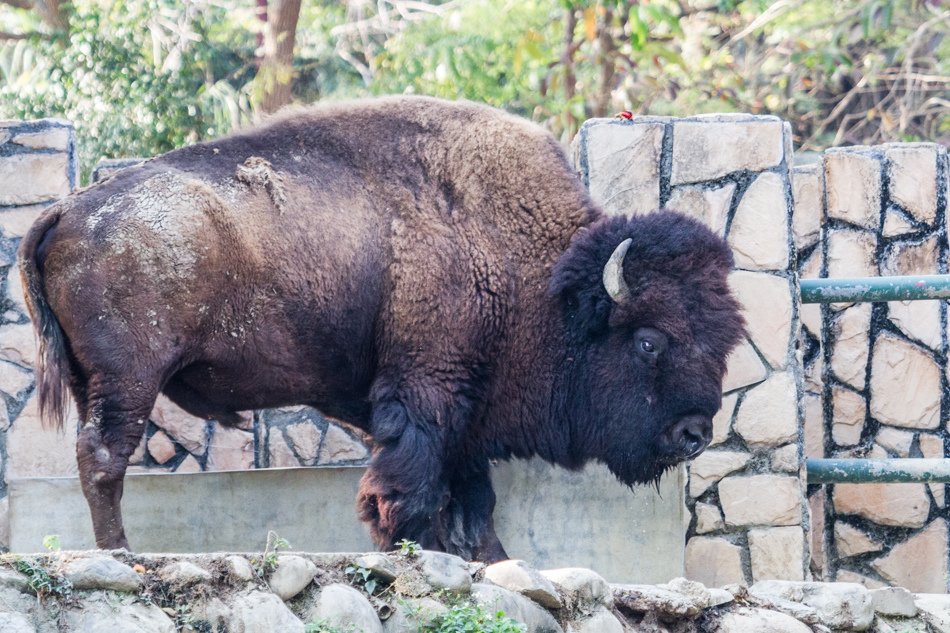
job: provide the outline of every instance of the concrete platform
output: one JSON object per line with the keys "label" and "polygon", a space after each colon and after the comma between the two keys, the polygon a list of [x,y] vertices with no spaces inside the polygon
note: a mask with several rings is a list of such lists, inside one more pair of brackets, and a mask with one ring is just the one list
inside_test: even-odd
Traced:
{"label": "concrete platform", "polygon": [[[329,468],[298,468],[188,474],[134,474],[126,477],[123,511],[128,535],[137,551],[168,552],[259,551],[271,529],[301,551],[368,551],[374,549],[366,528],[356,518],[354,502],[362,467],[333,467]],[[653,488],[642,487],[632,491],[619,483],[604,467],[592,467],[575,474],[536,460],[500,464],[492,474],[499,500],[495,515],[496,528],[509,554],[541,568],[576,566],[593,568],[612,582],[661,583],[683,573],[685,527],[682,470],[676,471],[662,481],[659,496]],[[63,549],[87,549],[95,546],[87,506],[76,478],[36,478],[10,481],[10,524],[11,550],[20,552],[41,551],[43,536],[58,533]]]}

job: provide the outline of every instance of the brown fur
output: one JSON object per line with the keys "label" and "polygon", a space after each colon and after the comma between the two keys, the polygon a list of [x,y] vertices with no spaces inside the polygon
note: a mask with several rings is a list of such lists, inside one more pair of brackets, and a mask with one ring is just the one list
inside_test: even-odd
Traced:
{"label": "brown fur", "polygon": [[[710,419],[717,409],[725,356],[741,335],[741,320],[724,280],[732,262],[724,243],[695,222],[667,212],[634,220],[601,218],[553,138],[528,122],[482,106],[423,98],[389,98],[297,110],[275,117],[260,128],[165,154],[71,197],[47,210],[24,240],[19,254],[32,314],[44,345],[38,365],[43,411],[54,420],[64,400],[57,381],[66,376],[83,422],[78,447],[80,473],[100,547],[127,546],[119,510],[122,476],[159,391],[193,414],[233,423],[239,410],[309,403],[373,435],[377,447],[360,491],[359,512],[384,548],[401,538],[489,561],[505,557],[490,522],[494,499],[488,475],[488,459],[535,455],[569,467],[601,459],[625,482],[649,481],[681,457],[668,430],[681,419]],[[643,300],[632,306],[614,306],[598,278],[614,246],[631,235],[636,241],[625,265],[627,280]],[[634,349],[645,327],[658,329],[670,340],[667,356],[646,358]]]}

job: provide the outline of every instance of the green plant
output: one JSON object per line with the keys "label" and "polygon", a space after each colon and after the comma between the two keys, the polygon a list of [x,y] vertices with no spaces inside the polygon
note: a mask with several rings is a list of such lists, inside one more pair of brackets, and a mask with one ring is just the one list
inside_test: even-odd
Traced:
{"label": "green plant", "polygon": [[453,606],[445,613],[439,616],[430,624],[426,625],[421,629],[422,633],[522,633],[526,632],[526,626],[506,616],[504,611],[488,612],[481,605],[461,603]]}
{"label": "green plant", "polygon": [[334,625],[322,618],[319,618],[310,622],[305,625],[304,633],[356,633],[353,625],[348,626],[344,629]]}
{"label": "green plant", "polygon": [[378,585],[377,580],[372,577],[372,570],[363,567],[350,565],[345,568],[345,573],[350,579],[351,583],[364,589],[369,595],[373,595]]}
{"label": "green plant", "polygon": [[399,547],[398,553],[405,556],[416,556],[421,551],[421,547],[417,542],[407,539],[403,539],[395,544]]}
{"label": "green plant", "polygon": [[72,587],[71,581],[55,573],[51,573],[35,561],[24,559],[16,559],[13,564],[16,570],[27,577],[28,585],[41,601],[50,598],[67,599],[71,597]]}
{"label": "green plant", "polygon": [[57,552],[61,550],[60,536],[56,534],[45,535],[42,541],[43,547],[49,551],[53,552]]}
{"label": "green plant", "polygon": [[260,558],[251,559],[251,563],[259,579],[263,580],[265,576],[273,571],[277,566],[279,558],[278,555],[280,550],[292,548],[290,543],[281,537],[274,531],[269,531],[267,537],[264,550]]}

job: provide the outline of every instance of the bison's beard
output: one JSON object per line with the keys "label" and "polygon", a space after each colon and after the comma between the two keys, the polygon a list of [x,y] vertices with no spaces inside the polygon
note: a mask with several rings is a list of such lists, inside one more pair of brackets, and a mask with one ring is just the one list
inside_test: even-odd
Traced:
{"label": "bison's beard", "polygon": [[603,460],[611,472],[622,483],[632,488],[637,485],[651,484],[659,490],[660,481],[664,474],[675,468],[678,462],[667,462],[661,461],[652,456],[642,455],[638,456],[629,452],[619,450]]}

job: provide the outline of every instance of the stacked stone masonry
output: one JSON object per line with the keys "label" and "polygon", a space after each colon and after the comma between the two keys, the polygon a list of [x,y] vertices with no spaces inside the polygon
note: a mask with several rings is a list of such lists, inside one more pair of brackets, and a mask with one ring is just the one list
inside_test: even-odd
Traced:
{"label": "stacked stone masonry", "polygon": [[[730,241],[737,265],[730,281],[747,314],[748,336],[729,360],[721,412],[716,416],[712,447],[691,464],[687,483],[687,576],[713,586],[777,579],[799,581],[810,577],[854,581],[870,587],[898,583],[916,591],[943,592],[947,586],[947,512],[944,486],[916,485],[812,487],[806,504],[802,456],[945,456],[948,438],[947,310],[944,302],[800,306],[795,276],[806,277],[947,272],[947,154],[940,146],[921,144],[830,150],[813,165],[794,167],[789,126],[773,116],[721,115],[678,119],[649,117],[588,122],[574,144],[578,168],[591,193],[609,213],[646,213],[664,205],[692,214]],[[17,241],[44,208],[78,186],[72,125],[65,121],[0,122],[0,256],[4,281],[0,329],[0,544],[5,543],[6,482],[15,477],[75,475],[75,417],[65,437],[41,427],[33,394],[34,342],[14,264]],[[242,424],[229,428],[190,416],[165,399],[159,399],[133,461],[133,472],[172,472],[365,463],[370,450],[365,439],[304,406],[247,413]]]}
{"label": "stacked stone masonry", "polygon": [[687,503],[691,516],[686,537],[686,576],[713,586],[773,579],[801,580],[805,579],[807,512],[803,512],[804,489],[800,472],[802,436],[800,405],[801,379],[797,360],[798,318],[795,275],[799,234],[818,234],[818,227],[792,225],[793,187],[789,172],[792,160],[790,129],[778,118],[743,115],[721,115],[676,119],[645,117],[632,120],[594,120],[584,125],[574,147],[580,171],[595,200],[611,214],[640,214],[665,206],[693,215],[730,242],[736,260],[730,283],[743,306],[749,334],[729,360],[722,409],[715,419],[712,445],[688,466]]}
{"label": "stacked stone masonry", "polygon": [[[806,388],[804,398],[805,453],[808,457],[943,458],[948,454],[947,307],[944,301],[802,306],[801,344]],[[921,143],[835,149],[825,152],[818,163],[794,169],[795,208],[793,226],[801,226],[799,272],[803,278],[947,273],[947,235],[948,161],[945,147]],[[862,583],[870,588],[896,583],[917,591],[944,592],[948,582],[948,511],[944,484],[837,485],[809,489],[809,504],[813,519],[811,568],[816,577]]]}
{"label": "stacked stone masonry", "polygon": [[302,633],[306,630],[384,633],[435,629],[451,616],[455,631],[479,609],[482,614],[513,619],[527,633],[655,633],[810,633],[849,632],[894,633],[947,631],[950,624],[950,596],[913,593],[898,587],[870,590],[860,584],[770,581],[714,588],[679,577],[663,585],[611,585],[593,571],[579,567],[538,571],[515,559],[487,567],[441,553],[424,551],[363,554],[281,554],[137,555],[124,552],[64,552],[32,557],[0,556],[0,630],[11,633],[135,631],[141,633],[246,633],[270,631]]}

